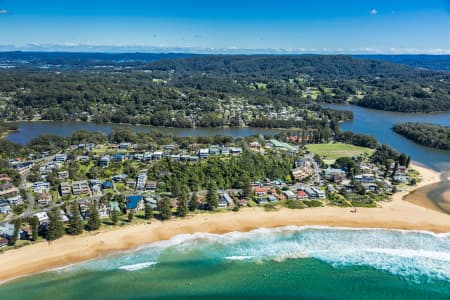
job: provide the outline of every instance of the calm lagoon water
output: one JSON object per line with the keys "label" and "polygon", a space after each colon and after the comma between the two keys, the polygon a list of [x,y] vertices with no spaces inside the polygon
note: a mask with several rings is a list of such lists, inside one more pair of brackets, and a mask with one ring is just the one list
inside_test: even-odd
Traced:
{"label": "calm lagoon water", "polygon": [[369,299],[386,300],[405,299],[409,300],[450,299],[450,237],[446,235],[436,235],[428,233],[379,230],[336,229],[313,227],[285,227],[272,229],[261,229],[247,233],[231,233],[223,235],[199,234],[178,236],[171,240],[152,244],[137,249],[62,269],[14,281],[0,287],[1,299],[225,299]]}
{"label": "calm lagoon water", "polygon": [[354,111],[354,119],[343,123],[340,128],[344,131],[349,130],[358,133],[363,133],[373,135],[380,143],[387,144],[397,149],[398,151],[408,153],[413,159],[413,160],[433,169],[440,171],[450,171],[450,151],[446,151],[423,146],[411,141],[392,131],[393,124],[407,122],[422,122],[450,126],[450,113],[418,114],[410,114],[382,111],[369,109],[351,105],[328,105],[329,108]]}
{"label": "calm lagoon water", "polygon": [[64,136],[69,136],[74,132],[78,130],[84,130],[101,132],[108,134],[113,128],[122,127],[129,128],[137,132],[143,132],[156,131],[168,133],[178,136],[213,136],[218,135],[240,137],[262,134],[274,134],[278,132],[277,130],[254,128],[242,128],[238,127],[234,128],[168,128],[148,126],[137,126],[120,124],[101,124],[82,122],[74,122],[64,121],[58,122],[25,122],[19,123],[19,130],[8,135],[8,139],[13,142],[21,144],[26,144],[32,139],[43,134],[54,134]]}

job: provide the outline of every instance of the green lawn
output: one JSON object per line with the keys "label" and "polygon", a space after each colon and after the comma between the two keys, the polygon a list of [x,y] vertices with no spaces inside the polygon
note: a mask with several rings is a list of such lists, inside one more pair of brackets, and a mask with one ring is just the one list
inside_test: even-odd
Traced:
{"label": "green lawn", "polygon": [[330,164],[334,163],[337,158],[344,157],[351,157],[363,155],[363,154],[372,155],[375,150],[367,148],[347,144],[337,143],[331,143],[329,144],[311,144],[306,146],[308,150],[316,155],[320,156],[325,163]]}

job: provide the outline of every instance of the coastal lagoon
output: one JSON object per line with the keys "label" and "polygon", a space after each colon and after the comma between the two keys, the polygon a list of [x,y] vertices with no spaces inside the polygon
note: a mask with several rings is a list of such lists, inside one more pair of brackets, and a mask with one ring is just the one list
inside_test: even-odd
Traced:
{"label": "coastal lagoon", "polygon": [[372,135],[377,139],[379,143],[390,145],[400,152],[403,152],[411,156],[413,160],[425,166],[441,172],[450,171],[450,151],[436,149],[420,145],[394,132],[392,128],[396,123],[413,122],[430,123],[439,125],[450,126],[450,113],[418,113],[414,114],[408,113],[389,112],[364,108],[352,105],[327,105],[328,108],[340,110],[348,110],[354,112],[354,119],[341,124],[341,131],[350,131]]}
{"label": "coastal lagoon", "polygon": [[1,299],[223,299],[409,299],[450,299],[450,235],[423,232],[370,229],[358,229],[290,226],[271,229],[259,229],[246,233],[234,232],[221,235],[207,234],[180,235],[169,240],[149,244],[132,251],[123,252],[61,269],[16,280],[0,287]]}
{"label": "coastal lagoon", "polygon": [[274,134],[280,131],[275,129],[268,129],[245,127],[217,128],[175,128],[159,127],[140,125],[116,124],[100,124],[85,122],[59,121],[38,121],[34,122],[18,122],[19,130],[8,134],[7,138],[12,142],[24,145],[28,143],[30,140],[43,134],[51,134],[65,136],[70,136],[74,132],[80,130],[85,130],[93,132],[101,132],[107,135],[113,128],[128,128],[136,132],[146,132],[155,131],[184,137],[191,136],[213,136],[217,135],[237,137],[242,137],[261,134]]}

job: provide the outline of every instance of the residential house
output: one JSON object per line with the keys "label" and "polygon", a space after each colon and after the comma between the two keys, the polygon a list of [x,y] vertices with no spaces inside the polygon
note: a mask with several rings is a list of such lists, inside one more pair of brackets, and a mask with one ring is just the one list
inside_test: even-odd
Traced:
{"label": "residential house", "polygon": [[353,178],[354,180],[363,184],[375,183],[375,178],[373,174],[367,173],[366,174],[356,175]]}
{"label": "residential house", "polygon": [[124,142],[119,144],[119,149],[126,150],[130,148],[131,148],[132,145],[130,145],[132,144],[128,142]]}
{"label": "residential house", "polygon": [[300,181],[304,179],[309,177],[314,174],[314,169],[309,167],[298,167],[293,169],[292,168],[291,173],[292,175],[295,180]]}
{"label": "residential house", "polygon": [[119,175],[114,175],[112,178],[112,180],[117,181],[123,181],[129,176],[126,174],[117,174]]}
{"label": "residential house", "polygon": [[145,190],[147,177],[146,173],[142,173],[138,175],[136,183],[136,190]]}
{"label": "residential house", "polygon": [[230,153],[233,155],[240,155],[243,151],[243,149],[239,147],[233,147],[230,149]]}
{"label": "residential house", "polygon": [[75,195],[87,195],[91,193],[87,179],[82,181],[74,181],[72,184],[72,193]]}
{"label": "residential house", "polygon": [[262,196],[266,196],[268,193],[268,188],[262,187],[256,187],[253,189],[253,193],[257,196],[261,197]]}
{"label": "residential house", "polygon": [[103,182],[101,186],[102,186],[102,189],[109,189],[113,188],[113,183],[110,181],[106,181],[104,182]]}
{"label": "residential house", "polygon": [[229,194],[225,192],[226,193],[222,193],[220,196],[218,204],[219,207],[224,208],[228,207],[230,208],[234,207],[234,202],[230,195]]}
{"label": "residential house", "polygon": [[0,184],[0,197],[14,196],[15,195],[18,193],[18,189],[10,182],[6,182],[2,184]]}
{"label": "residential house", "polygon": [[34,192],[37,193],[41,193],[50,191],[50,183],[48,182],[35,182],[30,186],[32,187]]}
{"label": "residential house", "polygon": [[147,191],[155,191],[157,187],[157,182],[155,181],[151,181],[147,182],[145,189]]}
{"label": "residential house", "polygon": [[226,147],[222,147],[221,150],[221,154],[224,155],[229,155],[230,153],[230,148]]}
{"label": "residential house", "polygon": [[152,156],[152,160],[158,160],[162,159],[163,155],[163,152],[161,151],[157,151],[153,153]]}
{"label": "residential house", "polygon": [[9,214],[12,210],[12,209],[8,201],[4,200],[0,200],[0,213],[7,214]]}
{"label": "residential house", "polygon": [[17,195],[12,197],[7,198],[7,200],[10,204],[15,206],[18,205],[23,204],[24,202],[23,197],[21,195]]}
{"label": "residential house", "polygon": [[220,149],[216,147],[213,147],[209,148],[209,154],[212,155],[217,155],[221,153]]}
{"label": "residential house", "polygon": [[67,160],[67,155],[65,154],[56,154],[54,158],[54,161],[63,163],[64,162]]}
{"label": "residential house", "polygon": [[282,192],[288,200],[291,199],[296,199],[296,194],[293,192],[289,190],[284,191]]}
{"label": "residential house", "polygon": [[12,181],[12,178],[6,174],[0,174],[0,182],[5,182]]}
{"label": "residential house", "polygon": [[121,162],[125,160],[125,155],[120,153],[115,153],[112,157],[113,160],[117,162]]}
{"label": "residential house", "polygon": [[102,156],[99,161],[99,166],[103,168],[107,168],[109,165],[111,158],[109,155],[104,155],[106,156]]}
{"label": "residential house", "polygon": [[36,216],[38,219],[40,225],[48,223],[49,219],[49,218],[46,212],[40,212],[36,213],[32,216]]}
{"label": "residential house", "polygon": [[38,194],[36,198],[39,206],[42,207],[44,207],[50,205],[52,201],[52,197],[51,193],[47,192],[42,193]]}
{"label": "residential house", "polygon": [[72,190],[72,189],[69,183],[65,182],[64,182],[60,184],[60,190],[61,196],[66,196],[71,194]]}
{"label": "residential house", "polygon": [[115,201],[110,201],[109,204],[109,215],[111,215],[113,211],[116,211],[120,213],[120,209],[119,202]]}
{"label": "residential house", "polygon": [[2,237],[9,238],[13,236],[14,232],[15,225],[12,223],[6,223],[1,225],[0,226],[0,236]]}
{"label": "residential house", "polygon": [[201,149],[200,148],[198,155],[200,159],[204,159],[209,157],[209,149],[205,148]]}
{"label": "residential house", "polygon": [[321,199],[326,198],[326,193],[322,190],[316,187],[312,187],[311,189],[315,192],[318,198]]}
{"label": "residential house", "polygon": [[308,195],[305,191],[301,190],[300,190],[296,192],[296,198],[299,200],[304,200],[308,199]]}
{"label": "residential house", "polygon": [[153,209],[157,209],[157,200],[155,198],[148,196],[150,197],[146,197],[145,200],[145,204],[149,204]]}
{"label": "residential house", "polygon": [[69,172],[67,171],[63,171],[56,173],[58,174],[58,178],[61,180],[64,180],[69,178]]}
{"label": "residential house", "polygon": [[346,179],[346,172],[340,169],[330,168],[324,170],[324,177],[328,180],[337,183],[339,183]]}
{"label": "residential house", "polygon": [[108,205],[104,203],[98,203],[97,206],[97,208],[99,215],[100,218],[107,218],[109,215],[110,210],[109,205]]}
{"label": "residential house", "polygon": [[141,210],[142,210],[146,207],[145,206],[142,200],[143,200],[143,197],[140,195],[129,195],[131,196],[126,196],[126,207],[127,211],[130,210],[136,211]]}

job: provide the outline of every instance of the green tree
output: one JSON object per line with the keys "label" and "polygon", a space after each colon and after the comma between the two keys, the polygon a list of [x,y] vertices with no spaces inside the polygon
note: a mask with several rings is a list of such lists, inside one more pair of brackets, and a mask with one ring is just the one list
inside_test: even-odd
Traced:
{"label": "green tree", "polygon": [[128,222],[132,222],[134,218],[134,211],[132,210],[131,209],[128,213]]}
{"label": "green tree", "polygon": [[81,218],[80,211],[78,205],[76,201],[75,201],[71,203],[70,211],[71,213],[71,217],[69,222],[68,233],[72,235],[78,235],[82,233],[83,231],[83,223]]}
{"label": "green tree", "polygon": [[150,204],[146,204],[145,206],[144,215],[144,219],[149,220],[152,218],[153,218],[153,209],[151,205]]}
{"label": "green tree", "polygon": [[96,201],[94,201],[90,204],[89,211],[89,217],[87,225],[88,225],[88,229],[91,231],[97,230],[99,229],[101,224]]}
{"label": "green tree", "polygon": [[170,199],[166,198],[162,198],[164,199],[159,200],[157,204],[161,219],[164,220],[170,219],[170,218],[172,215],[171,207],[170,203]]}
{"label": "green tree", "polygon": [[185,217],[187,214],[188,208],[187,204],[187,200],[183,197],[180,197],[177,202],[177,213],[178,217]]}
{"label": "green tree", "polygon": [[197,193],[194,192],[191,197],[189,204],[189,210],[192,212],[197,210],[200,206],[200,202],[199,202]]}
{"label": "green tree", "polygon": [[242,179],[242,185],[241,183],[242,191],[242,196],[245,198],[249,198],[252,193],[252,188],[250,180],[248,176],[243,176]]}
{"label": "green tree", "polygon": [[60,213],[60,209],[57,207],[53,207],[48,213],[49,221],[47,231],[47,239],[51,241],[51,240],[55,240],[63,236],[64,234],[64,225],[62,221],[61,220]]}
{"label": "green tree", "polygon": [[115,225],[118,223],[120,214],[117,210],[113,210],[110,217],[111,218],[111,222]]}
{"label": "green tree", "polygon": [[205,201],[206,207],[206,209],[211,211],[217,208],[218,206],[218,198],[217,187],[215,183],[214,182],[210,182],[207,192]]}
{"label": "green tree", "polygon": [[10,245],[15,245],[18,239],[22,224],[22,222],[21,218],[19,218],[14,221],[14,229],[13,234],[10,240]]}
{"label": "green tree", "polygon": [[37,241],[38,237],[39,219],[35,216],[33,216],[29,221],[29,223],[31,227],[32,231],[32,235],[31,240],[33,241]]}

